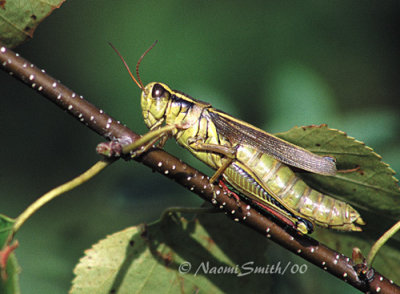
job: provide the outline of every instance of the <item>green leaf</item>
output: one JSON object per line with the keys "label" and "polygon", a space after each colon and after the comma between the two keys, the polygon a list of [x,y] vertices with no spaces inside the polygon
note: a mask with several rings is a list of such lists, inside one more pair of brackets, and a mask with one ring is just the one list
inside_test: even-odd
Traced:
{"label": "green leaf", "polygon": [[13,223],[14,225],[15,220],[8,217],[4,215],[0,214],[0,248],[2,248],[12,231]]}
{"label": "green leaf", "polygon": [[[363,143],[348,136],[343,132],[329,128],[325,125],[320,126],[295,127],[287,132],[277,134],[277,136],[292,143],[307,149],[317,154],[332,156],[336,159],[338,170],[350,169],[360,167],[357,171],[346,173],[339,173],[331,177],[322,176],[310,173],[298,172],[299,176],[303,178],[313,188],[367,210],[360,213],[367,224],[361,233],[335,232],[336,231],[317,228],[312,237],[331,248],[351,257],[353,247],[359,247],[366,257],[372,245],[387,229],[393,225],[393,220],[386,217],[398,217],[400,210],[400,192],[397,180],[394,176],[394,172],[388,165],[381,161],[381,157]],[[399,242],[395,235],[378,254],[373,266],[381,273],[390,278],[395,279],[400,276],[399,266],[400,260]]]}
{"label": "green leaf", "polygon": [[19,282],[19,276],[20,268],[18,264],[16,259],[15,254],[12,253],[9,257],[8,259],[6,271],[7,273],[7,279],[4,281],[1,277],[0,280],[0,293],[5,294],[18,294],[20,293]]}
{"label": "green leaf", "polygon": [[[242,293],[243,284],[248,292],[255,292],[260,289],[266,292],[270,289],[271,279],[269,275],[259,275],[251,274],[238,278],[238,273],[217,274],[217,270],[228,269],[235,270],[237,263],[253,261],[257,264],[265,265],[264,251],[269,247],[266,239],[242,226],[236,225],[222,215],[208,215],[204,219],[189,221],[183,218],[171,217],[148,226],[131,227],[108,237],[93,246],[80,261],[74,271],[76,276],[73,282],[71,293],[214,293]],[[206,227],[212,229],[205,229],[202,223],[208,223]],[[238,230],[233,233],[232,226]],[[252,250],[242,250],[246,248]]]}
{"label": "green leaf", "polygon": [[320,126],[295,127],[288,131],[283,133],[275,134],[279,137],[292,143],[307,149],[317,154],[335,157],[338,170],[344,170],[359,167],[356,171],[344,173],[339,172],[334,176],[330,177],[318,175],[310,173],[299,173],[299,176],[303,178],[310,186],[320,191],[375,213],[382,215],[395,217],[400,215],[400,190],[398,185],[398,181],[394,176],[395,173],[388,165],[381,161],[381,157],[363,143],[353,138],[338,130],[328,128],[325,124]]}
{"label": "green leaf", "polygon": [[32,38],[34,31],[40,22],[50,14],[55,8],[59,8],[65,0],[21,0],[17,1],[13,0],[0,0],[0,41],[4,43],[6,46],[11,48],[16,46],[23,42],[28,38]]}
{"label": "green leaf", "polygon": [[[11,253],[8,258],[7,263],[6,270],[1,269],[1,272],[8,274],[5,281],[1,275],[0,277],[0,293],[9,294],[16,294],[20,293],[19,286],[19,280],[18,276],[20,270],[14,253]],[[3,251],[5,243],[12,231],[12,227],[15,221],[15,220],[1,214],[0,215],[0,247]],[[0,258],[2,254],[2,251],[0,251]]]}

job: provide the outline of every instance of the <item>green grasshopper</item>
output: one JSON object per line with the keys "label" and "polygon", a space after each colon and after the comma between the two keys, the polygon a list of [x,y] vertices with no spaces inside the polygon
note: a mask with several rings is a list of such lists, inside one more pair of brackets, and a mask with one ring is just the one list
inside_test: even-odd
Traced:
{"label": "green grasshopper", "polygon": [[179,145],[187,149],[196,157],[217,171],[210,179],[210,183],[215,183],[220,177],[224,180],[219,182],[226,188],[225,181],[241,195],[287,224],[304,234],[312,233],[315,224],[323,227],[346,231],[362,231],[356,224],[361,225],[365,224],[357,211],[348,204],[312,189],[291,170],[290,166],[314,173],[329,176],[336,175],[336,164],[333,158],[320,156],[272,135],[213,107],[208,103],[197,100],[181,92],[172,89],[163,83],[155,82],[149,83],[146,87],[142,84],[139,74],[139,65],[146,54],[154,47],[155,43],[141,56],[136,66],[136,79],[118,51],[113,47],[125,65],[132,79],[142,91],[141,98],[142,113],[145,123],[150,130],[149,140],[140,150],[133,153],[133,157],[147,150],[157,142],[162,148],[169,137],[174,137]]}

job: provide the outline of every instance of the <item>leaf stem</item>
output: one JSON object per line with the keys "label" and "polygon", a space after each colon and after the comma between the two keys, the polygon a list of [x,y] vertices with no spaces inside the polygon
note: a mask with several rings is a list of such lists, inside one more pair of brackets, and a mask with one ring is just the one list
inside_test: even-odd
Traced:
{"label": "leaf stem", "polygon": [[371,267],[374,259],[377,253],[384,244],[400,229],[400,221],[399,221],[394,225],[387,231],[375,242],[367,256],[367,263],[368,267]]}
{"label": "leaf stem", "polygon": [[110,164],[116,160],[114,159],[104,159],[99,161],[86,171],[80,175],[69,181],[51,190],[43,195],[34,202],[23,212],[17,217],[16,221],[13,226],[12,234],[10,234],[9,241],[11,241],[16,233],[25,222],[29,218],[44,205],[52,200],[57,197],[68,191],[69,191],[82,184],[96,175],[102,170]]}

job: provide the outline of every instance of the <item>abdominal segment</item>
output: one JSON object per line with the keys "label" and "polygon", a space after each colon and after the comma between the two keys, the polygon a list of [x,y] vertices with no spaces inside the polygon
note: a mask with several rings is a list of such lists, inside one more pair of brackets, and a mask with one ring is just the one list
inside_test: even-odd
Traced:
{"label": "abdominal segment", "polygon": [[239,146],[237,153],[237,158],[227,169],[224,173],[226,180],[236,189],[249,198],[268,205],[278,207],[278,209],[289,215],[289,218],[298,218],[308,220],[317,224],[323,227],[346,231],[359,231],[362,229],[354,224],[364,224],[358,212],[348,204],[342,201],[333,198],[309,187],[305,182],[295,175],[289,167],[268,155],[248,146]]}

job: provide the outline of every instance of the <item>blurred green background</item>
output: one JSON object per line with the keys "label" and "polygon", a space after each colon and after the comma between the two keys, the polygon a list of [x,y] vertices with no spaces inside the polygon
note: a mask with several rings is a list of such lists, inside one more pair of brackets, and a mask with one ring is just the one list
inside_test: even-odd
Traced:
{"label": "blurred green background", "polygon": [[[400,171],[399,31],[399,1],[295,1],[291,2],[261,1],[96,1],[67,1],[39,26],[33,39],[18,47],[16,51],[107,112],[139,133],[146,133],[140,110],[139,99],[140,92],[107,42],[113,42],[133,69],[139,56],[156,40],[160,41],[141,64],[142,82],[161,81],[196,98],[210,102],[215,106],[270,132],[286,131],[293,126],[326,123],[331,127],[340,129],[371,146],[396,170]],[[155,220],[164,208],[174,205],[199,205],[202,201],[195,195],[135,162],[127,163],[121,160],[90,182],[47,205],[23,227],[18,236],[21,245],[16,254],[22,267],[21,284],[23,293],[66,293],[73,277],[72,269],[87,248],[108,234],[139,223]],[[102,139],[30,89],[0,72],[1,149],[2,159],[0,178],[1,191],[0,212],[15,217],[41,194],[82,172],[98,159],[94,148]],[[273,289],[281,293],[291,293],[295,286],[297,294],[314,292],[337,293],[341,290],[352,293],[357,291],[310,265],[307,273],[301,277],[276,277]],[[170,142],[166,149],[202,170],[209,172],[203,165],[193,160],[189,154]],[[280,257],[283,263],[293,260],[304,263],[278,246],[270,246],[271,255]]]}

